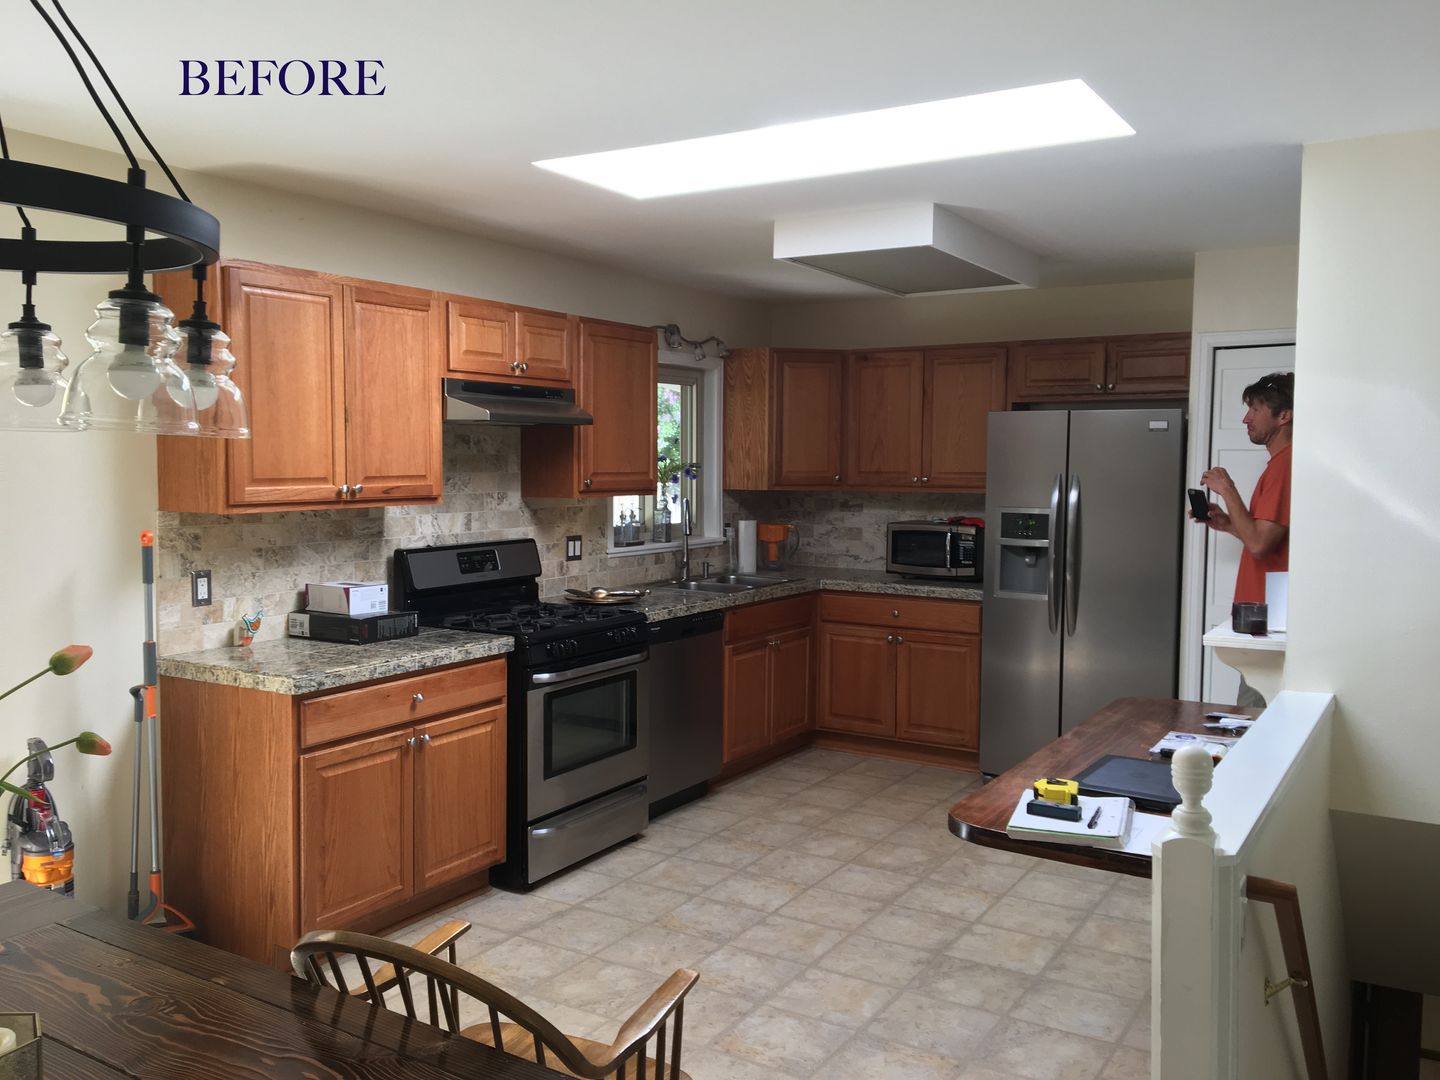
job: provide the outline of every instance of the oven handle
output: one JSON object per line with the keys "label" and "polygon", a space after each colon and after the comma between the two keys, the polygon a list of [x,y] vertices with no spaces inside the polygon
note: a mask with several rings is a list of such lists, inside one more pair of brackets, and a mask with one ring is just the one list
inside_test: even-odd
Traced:
{"label": "oven handle", "polygon": [[636,666],[648,659],[648,648],[638,654],[613,659],[579,668],[559,672],[535,674],[530,677],[531,686],[548,686],[572,682],[598,674]]}
{"label": "oven handle", "polygon": [[607,813],[627,804],[648,798],[648,785],[641,783],[597,800],[582,812],[574,815],[567,814],[559,825],[534,827],[529,830],[532,837],[541,838],[565,831],[595,816]]}

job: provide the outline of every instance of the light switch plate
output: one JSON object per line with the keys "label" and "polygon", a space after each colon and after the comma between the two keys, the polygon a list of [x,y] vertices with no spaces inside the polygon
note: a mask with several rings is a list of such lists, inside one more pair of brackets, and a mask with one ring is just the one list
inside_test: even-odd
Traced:
{"label": "light switch plate", "polygon": [[212,604],[211,573],[210,569],[191,571],[191,597],[192,607],[207,606]]}
{"label": "light switch plate", "polygon": [[582,535],[566,536],[566,561],[572,561],[580,560],[582,557]]}

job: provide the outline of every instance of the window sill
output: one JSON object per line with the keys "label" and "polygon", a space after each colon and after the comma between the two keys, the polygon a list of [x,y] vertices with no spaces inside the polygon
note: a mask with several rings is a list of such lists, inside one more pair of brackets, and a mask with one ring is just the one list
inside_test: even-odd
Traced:
{"label": "window sill", "polygon": [[[625,557],[662,552],[679,551],[682,545],[677,541],[663,543],[647,542],[643,544],[618,548],[612,547],[606,550],[609,557]],[[705,537],[692,537],[689,545],[692,550],[703,547],[707,548],[726,545],[727,541],[723,538]]]}

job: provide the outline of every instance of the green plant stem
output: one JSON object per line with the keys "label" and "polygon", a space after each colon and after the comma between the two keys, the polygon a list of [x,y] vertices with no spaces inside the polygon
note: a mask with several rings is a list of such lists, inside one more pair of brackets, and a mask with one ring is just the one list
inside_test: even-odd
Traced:
{"label": "green plant stem", "polygon": [[30,683],[49,673],[51,669],[47,666],[46,668],[17,684],[3,693],[0,693],[0,700],[4,699]]}
{"label": "green plant stem", "polygon": [[10,769],[0,776],[0,782],[7,780],[10,775],[23,765],[41,756],[77,742],[81,736],[77,736],[51,746],[47,746],[44,750],[33,753],[15,763]]}

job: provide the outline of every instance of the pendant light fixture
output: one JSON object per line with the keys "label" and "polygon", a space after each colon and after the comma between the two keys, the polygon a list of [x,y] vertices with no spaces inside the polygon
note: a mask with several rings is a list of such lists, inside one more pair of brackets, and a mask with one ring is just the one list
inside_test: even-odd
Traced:
{"label": "pendant light fixture", "polygon": [[[0,203],[15,204],[22,224],[20,240],[0,239],[0,269],[19,270],[27,293],[21,315],[0,337],[0,428],[28,430],[131,430],[145,433],[240,438],[251,437],[243,395],[230,376],[235,364],[226,334],[207,314],[204,296],[205,268],[218,259],[219,225],[213,216],[193,204],[167,164],[144,133],[95,54],[57,0],[49,0],[132,127],[170,181],[179,198],[148,190],[141,165],[101,99],[70,41],[39,0],[29,0],[68,55],[88,93],[131,164],[125,182],[11,159],[0,122]],[[40,273],[126,273],[126,282],[98,305],[86,333],[89,355],[70,371],[58,338],[36,314],[32,290]],[[124,229],[123,241],[40,241],[25,209],[60,212],[112,223]],[[174,315],[144,283],[145,273],[192,268],[197,294],[192,315],[174,327]]]}

